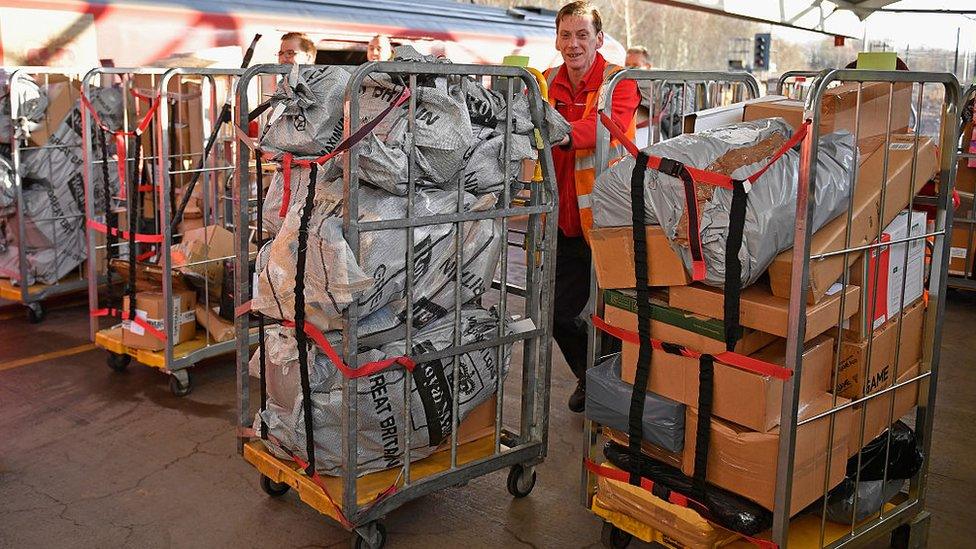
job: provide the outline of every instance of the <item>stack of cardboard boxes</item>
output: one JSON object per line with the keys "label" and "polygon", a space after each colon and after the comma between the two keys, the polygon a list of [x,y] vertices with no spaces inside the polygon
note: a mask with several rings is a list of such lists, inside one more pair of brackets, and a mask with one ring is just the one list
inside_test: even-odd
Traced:
{"label": "stack of cardboard boxes", "polygon": [[[825,94],[819,132],[855,129],[855,114],[860,111],[858,168],[849,217],[843,214],[812,236],[809,286],[798,406],[801,421],[918,375],[920,367],[925,303],[923,297],[924,243],[916,242],[845,255],[826,255],[839,250],[920,235],[925,228],[925,215],[907,210],[913,196],[937,172],[936,148],[930,139],[907,134],[911,85],[868,84],[839,86]],[[777,471],[783,381],[716,362],[707,481],[773,511]],[[648,261],[652,300],[651,337],[707,353],[724,352],[723,290],[691,282],[671,244],[659,227],[647,227]],[[789,513],[795,515],[823,496],[825,479],[830,490],[845,478],[847,459],[888,427],[890,398],[880,398],[838,410],[833,420],[826,416],[798,426]],[[792,249],[777,256],[764,278],[741,292],[741,322],[745,332],[734,351],[774,364],[785,365],[792,268]],[[630,227],[594,227],[591,238],[596,275],[604,297],[606,323],[636,332],[637,328],[632,232]],[[660,448],[647,454],[679,465],[686,475],[693,475],[698,405],[698,360],[654,351],[647,390],[687,404],[684,451],[663,458]],[[799,126],[803,116],[803,104],[779,98],[762,99],[686,116],[686,131],[696,131],[721,124],[777,116]],[[634,497],[654,499],[648,491],[628,491],[626,502],[612,480],[601,479],[598,492],[600,506],[634,515]],[[894,392],[894,421],[917,404],[917,383]],[[621,378],[634,383],[638,346],[623,343]],[[664,529],[652,512],[636,517]],[[846,288],[842,283],[845,266],[851,270]],[[889,97],[893,108],[890,127],[887,120]],[[862,435],[861,411],[867,406]]]}

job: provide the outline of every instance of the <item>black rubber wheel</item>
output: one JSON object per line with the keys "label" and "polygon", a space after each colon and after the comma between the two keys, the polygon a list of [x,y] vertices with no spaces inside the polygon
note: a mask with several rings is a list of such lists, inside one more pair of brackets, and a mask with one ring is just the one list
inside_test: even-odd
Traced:
{"label": "black rubber wheel", "polygon": [[192,388],[191,378],[188,375],[186,384],[181,383],[175,375],[171,375],[169,381],[169,387],[173,395],[179,397],[187,396],[191,392]]}
{"label": "black rubber wheel", "polygon": [[608,522],[604,522],[601,534],[601,541],[604,546],[613,549],[623,549],[627,547],[632,540],[632,535]]}
{"label": "black rubber wheel", "polygon": [[131,361],[131,356],[124,354],[118,354],[110,352],[109,351],[106,362],[109,368],[116,372],[125,372]]}
{"label": "black rubber wheel", "polygon": [[290,490],[290,486],[288,484],[275,482],[262,474],[260,483],[263,490],[269,496],[277,498],[285,495]]}
{"label": "black rubber wheel", "polygon": [[534,487],[536,480],[536,474],[533,468],[530,476],[527,475],[526,468],[520,464],[516,464],[510,469],[507,481],[507,488],[510,494],[516,498],[523,498],[530,494]]}
{"label": "black rubber wheel", "polygon": [[27,314],[29,323],[33,324],[37,324],[43,321],[46,315],[46,312],[43,306],[40,302],[34,302],[26,305],[27,307]]}
{"label": "black rubber wheel", "polygon": [[385,526],[379,522],[374,522],[366,526],[367,529],[375,529],[377,536],[372,543],[364,538],[358,533],[356,533],[356,541],[355,545],[356,549],[380,549],[384,547],[387,540],[387,532]]}

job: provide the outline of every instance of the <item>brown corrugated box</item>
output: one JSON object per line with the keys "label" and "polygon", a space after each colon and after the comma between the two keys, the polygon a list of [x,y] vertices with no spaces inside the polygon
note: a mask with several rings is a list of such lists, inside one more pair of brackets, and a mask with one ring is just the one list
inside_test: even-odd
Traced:
{"label": "brown corrugated box", "polygon": [[[853,405],[852,409],[848,450],[849,456],[853,456],[864,446],[879,436],[890,426],[889,417],[893,423],[909,413],[918,404],[919,388],[920,382],[915,382],[869,400],[865,403]],[[916,363],[898,377],[897,383],[903,383],[918,376],[920,372],[920,363]],[[868,407],[864,419],[864,438],[860,439],[862,412],[864,406]],[[845,424],[837,423],[840,428]],[[894,405],[892,410],[892,397],[894,401]]]}
{"label": "brown corrugated box", "polygon": [[[657,497],[640,487],[616,480],[598,477],[595,503],[604,509],[623,514],[640,522],[665,536],[669,546],[685,549],[712,549],[723,546],[740,537],[740,535],[710,523],[692,509],[669,503]],[[603,466],[614,468],[609,463]]]}
{"label": "brown corrugated box", "polygon": [[[862,139],[888,133],[887,121],[889,109],[889,96],[891,96],[891,133],[899,133],[908,129],[912,98],[912,83],[894,84],[894,94],[889,93],[891,89],[888,83],[873,82],[863,84],[861,91],[858,136]],[[819,129],[820,136],[842,130],[854,133],[858,102],[858,83],[848,83],[827,90],[823,95]],[[783,118],[796,129],[803,123],[804,105],[803,101],[783,100],[754,103],[745,106],[742,120],[747,121],[775,117]]]}
{"label": "brown corrugated box", "polygon": [[[955,225],[952,230],[948,267],[948,273],[960,276],[966,276],[968,270],[970,274],[973,273],[973,263],[974,251],[976,251],[976,229],[973,233],[972,241],[970,241],[970,225],[965,223],[958,223],[954,221]],[[968,211],[961,214],[967,215]]]}
{"label": "brown corrugated box", "polygon": [[[642,439],[641,444],[641,452],[646,455],[656,460],[677,468],[681,468],[682,458],[680,453],[670,452]],[[601,428],[603,433],[609,440],[624,446],[628,446],[629,442],[629,436],[625,433],[605,426]]]}
{"label": "brown corrugated box", "polygon": [[[194,311],[196,304],[196,294],[191,291],[174,291],[172,296],[173,304],[173,321],[175,333],[169,342],[174,345],[193,339],[196,333],[196,325]],[[166,301],[162,292],[154,291],[141,291],[136,294],[136,316],[142,316],[159,331],[165,332],[163,321],[166,314]],[[165,348],[166,343],[149,334],[141,327],[125,320],[122,341],[125,346],[133,348],[152,350],[161,350]],[[129,299],[127,295],[123,301],[123,310],[129,311]]]}
{"label": "brown corrugated box", "polygon": [[[766,432],[779,425],[783,385],[782,380],[736,368],[716,361],[714,365],[713,412],[716,416],[760,432]],[[691,406],[698,406],[699,382],[699,360],[662,352],[654,352],[651,359],[649,391]],[[833,354],[833,339],[824,337],[807,344],[804,355],[801,385],[800,408],[804,408],[827,390]],[[779,365],[785,365],[785,341],[780,341],[752,355],[760,360]],[[633,385],[636,375],[636,354],[631,361],[622,356],[621,379]]]}
{"label": "brown corrugated box", "polygon": [[[778,429],[768,433],[757,433],[724,420],[712,419],[706,478],[708,482],[747,498],[770,510],[774,507],[774,493],[777,480],[779,436]],[[833,446],[827,490],[831,489],[845,479],[849,431],[843,428],[835,428],[833,440],[829,437],[829,418],[825,417],[797,427],[790,516],[794,515],[824,495],[824,479],[827,466],[826,457],[828,447]],[[686,412],[685,441],[682,471],[690,477],[694,472],[695,444],[698,417],[695,409],[688,407]],[[824,392],[799,418],[804,419],[831,409],[833,396]],[[849,425],[851,413],[850,407],[837,412],[837,425]],[[838,406],[849,402],[838,396]]]}
{"label": "brown corrugated box", "polygon": [[[877,238],[879,227],[887,226],[909,203],[909,194],[912,184],[912,160],[915,135],[892,135],[888,152],[889,164],[884,210],[879,223],[878,214],[881,209],[881,183],[885,154],[883,147],[869,154],[860,166],[856,183],[850,239],[850,247],[865,245]],[[845,261],[842,255],[811,261],[809,282],[808,303],[815,303],[823,298],[831,285],[842,277]],[[811,256],[845,249],[847,213],[828,223],[812,236],[810,242]],[[936,149],[931,139],[918,136],[918,157],[914,167],[915,171],[914,189],[916,194],[938,170]],[[769,267],[770,285],[774,296],[789,297],[793,249],[779,253]],[[853,264],[855,258],[851,257],[848,264]]]}
{"label": "brown corrugated box", "polygon": [[235,335],[235,327],[234,323],[223,319],[211,309],[209,309],[203,304],[197,304],[195,308],[195,316],[197,323],[201,325],[209,335],[211,340],[215,342],[222,342],[234,339]]}
{"label": "brown corrugated box", "polygon": [[[751,328],[785,338],[789,337],[788,330],[789,300],[772,295],[769,290],[761,285],[754,285],[742,290],[740,302],[740,322],[742,326]],[[669,289],[669,306],[693,312],[718,319],[724,319],[724,294],[722,289],[709,287],[699,284],[688,285]],[[808,306],[806,310],[807,323],[805,340],[808,341],[837,324],[840,310],[840,292],[814,305]],[[860,292],[857,286],[847,286],[844,318],[849,318],[857,311]]]}
{"label": "brown corrugated box", "polygon": [[[594,227],[590,233],[590,243],[593,261],[599,287],[606,289],[634,288],[636,284],[634,257],[633,231],[631,227]],[[679,256],[670,246],[669,241],[660,226],[647,226],[646,231],[649,286],[668,286],[690,284],[690,279]]]}
{"label": "brown corrugated box", "polygon": [[35,146],[44,146],[69,114],[79,103],[81,82],[64,75],[54,74],[38,76],[38,82],[43,85],[46,80],[47,84],[45,89],[48,101],[44,116],[39,124],[30,134],[30,142]]}
{"label": "brown corrugated box", "polygon": [[[905,308],[904,317],[899,321],[898,315],[874,331],[872,339],[870,363],[867,368],[866,378],[864,371],[868,356],[868,339],[858,340],[853,333],[845,330],[840,350],[840,358],[836,384],[831,384],[841,396],[854,399],[891,386],[896,371],[903,372],[921,359],[922,335],[925,306],[921,300]],[[899,324],[901,324],[900,343],[899,349]],[[898,362],[895,368],[896,353]]]}

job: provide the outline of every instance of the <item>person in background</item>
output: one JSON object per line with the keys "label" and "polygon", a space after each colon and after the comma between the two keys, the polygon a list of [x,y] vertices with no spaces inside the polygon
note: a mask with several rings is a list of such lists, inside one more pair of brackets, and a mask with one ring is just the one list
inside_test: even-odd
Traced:
{"label": "person in background", "polygon": [[[584,236],[584,230],[588,231],[591,218],[587,199],[595,178],[594,151],[596,143],[597,103],[604,81],[622,67],[609,64],[598,51],[603,45],[602,19],[598,10],[586,1],[575,1],[563,6],[556,15],[556,48],[561,54],[563,65],[546,70],[550,103],[571,125],[570,134],[552,148],[559,198],[556,273],[555,279],[553,337],[578,381],[576,389],[569,400],[569,409],[578,413],[584,410],[587,354],[587,324],[580,317],[589,299],[591,260],[590,247]],[[611,118],[632,137],[634,113],[640,100],[634,81],[625,81],[615,88]],[[581,204],[577,199],[581,194],[585,198]],[[611,157],[620,156],[612,150]]]}
{"label": "person in background", "polygon": [[367,61],[389,61],[392,57],[392,45],[388,36],[379,33],[372,38],[367,47]]}
{"label": "person in background", "polygon": [[[635,144],[642,149],[649,145],[650,107],[653,94],[651,80],[638,81],[638,86],[641,98],[639,107],[637,111],[637,122],[635,138]],[[647,70],[651,69],[650,59],[647,48],[643,46],[634,46],[627,49],[625,64],[627,68],[643,69]]]}
{"label": "person in background", "polygon": [[292,64],[307,65],[314,64],[316,55],[316,49],[314,44],[304,33],[294,32],[289,32],[282,36],[278,56],[278,60],[279,64]]}

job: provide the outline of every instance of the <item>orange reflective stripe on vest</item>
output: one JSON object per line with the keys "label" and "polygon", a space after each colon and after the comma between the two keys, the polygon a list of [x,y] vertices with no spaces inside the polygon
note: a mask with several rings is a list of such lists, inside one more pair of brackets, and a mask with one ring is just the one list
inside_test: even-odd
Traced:
{"label": "orange reflective stripe on vest", "polygon": [[[589,242],[589,233],[593,223],[593,217],[591,207],[591,195],[595,181],[595,149],[575,149],[575,184],[582,232],[585,239]],[[601,95],[608,79],[614,74],[625,68],[608,63],[605,68],[603,78],[603,83],[597,91],[587,93],[583,115],[584,119],[592,114],[597,107]],[[611,165],[627,154],[625,147],[616,140],[611,140],[607,165]],[[633,142],[636,132],[636,117],[632,117],[625,134]],[[558,72],[558,68],[546,70],[545,75],[547,82],[551,88]],[[550,96],[549,101],[555,106],[555,100]]]}

